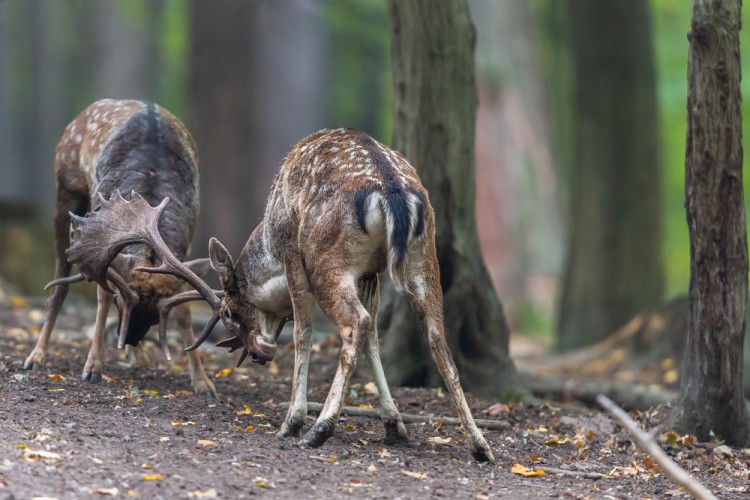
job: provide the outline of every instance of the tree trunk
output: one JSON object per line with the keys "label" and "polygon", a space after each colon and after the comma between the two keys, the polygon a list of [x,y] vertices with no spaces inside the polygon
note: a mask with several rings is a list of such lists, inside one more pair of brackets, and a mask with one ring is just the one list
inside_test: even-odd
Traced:
{"label": "tree trunk", "polygon": [[[473,54],[475,33],[465,0],[435,2],[431,0],[389,0],[395,99],[394,148],[402,152],[417,169],[430,197],[436,216],[436,242],[444,298],[446,334],[465,388],[481,395],[499,397],[508,394],[515,370],[508,356],[508,326],[480,254],[475,220],[474,133],[477,102]],[[429,349],[418,330],[407,302],[390,290],[384,303],[380,326],[383,333],[383,356],[390,382],[397,384],[436,384],[440,378],[430,361]]]}
{"label": "tree trunk", "polygon": [[683,368],[680,427],[706,441],[712,432],[732,446],[747,446],[750,442],[750,426],[742,388],[743,362],[742,355],[748,282],[748,255],[742,175],[741,73],[739,43],[741,0],[728,0],[720,3],[707,0],[692,0],[692,22],[689,34],[688,91],[688,118],[686,158],[685,202],[690,236],[691,268],[687,348]]}
{"label": "tree trunk", "polygon": [[570,89],[573,106],[568,109],[567,126],[572,132],[572,153],[566,160],[566,168],[571,224],[570,248],[563,282],[557,342],[560,349],[568,349],[596,342],[613,332],[641,311],[660,302],[663,291],[661,203],[661,180],[659,160],[659,135],[649,9],[647,0],[570,0],[566,3],[567,31],[572,69]]}
{"label": "tree trunk", "polygon": [[[206,256],[209,237],[214,236],[220,239],[234,255],[238,254],[263,211],[265,195],[253,190],[255,179],[254,147],[256,135],[253,130],[254,116],[251,91],[253,84],[250,55],[252,15],[257,3],[231,0],[192,0],[191,8],[188,86],[189,117],[187,123],[197,143],[200,158],[201,180],[201,211],[193,248],[193,257]],[[267,184],[261,191],[267,193]]]}

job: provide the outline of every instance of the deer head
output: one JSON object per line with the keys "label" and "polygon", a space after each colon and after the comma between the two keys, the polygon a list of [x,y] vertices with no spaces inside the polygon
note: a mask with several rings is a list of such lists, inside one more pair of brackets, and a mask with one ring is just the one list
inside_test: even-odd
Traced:
{"label": "deer head", "polygon": [[[238,284],[234,276],[234,263],[230,254],[218,240],[212,238],[209,246],[210,258],[184,263],[175,257],[160,235],[157,224],[170,198],[166,198],[154,208],[137,193],[132,193],[130,201],[125,200],[118,191],[110,200],[101,199],[101,208],[87,217],[72,216],[74,229],[81,237],[67,249],[68,261],[77,265],[80,275],[56,281],[49,285],[82,280],[94,281],[111,292],[110,283],[117,289],[118,303],[122,303],[120,327],[120,343],[124,339],[129,313],[138,299],[137,295],[110,266],[115,258],[125,247],[135,244],[145,244],[152,248],[161,264],[155,267],[136,267],[135,271],[173,275],[185,281],[195,289],[161,299],[159,305],[160,317],[159,321],[160,339],[166,330],[166,319],[171,308],[186,301],[205,299],[212,308],[213,314],[196,341],[185,350],[194,350],[204,342],[220,319],[226,327],[234,336],[217,344],[232,352],[243,347],[237,366],[249,356],[252,361],[263,364],[273,358],[274,350],[258,336],[253,315],[244,314],[240,316],[232,312],[236,302]],[[192,268],[204,267],[206,262],[217,272],[225,291],[216,291],[206,284]]]}

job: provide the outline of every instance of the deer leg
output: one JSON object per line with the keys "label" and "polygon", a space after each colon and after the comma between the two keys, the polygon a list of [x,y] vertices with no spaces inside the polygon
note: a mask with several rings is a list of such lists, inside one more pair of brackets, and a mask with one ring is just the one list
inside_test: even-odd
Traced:
{"label": "deer leg", "polygon": [[128,360],[131,367],[142,368],[151,368],[151,363],[143,347],[143,342],[140,342],[136,345],[125,345],[125,349]]}
{"label": "deer leg", "polygon": [[312,346],[313,298],[309,291],[309,285],[300,258],[293,258],[285,267],[285,272],[292,302],[294,319],[293,334],[295,356],[291,402],[286,417],[277,435],[279,437],[299,436],[307,415],[307,387],[310,351]]}
{"label": "deer leg", "polygon": [[380,358],[377,328],[377,314],[379,306],[379,281],[377,275],[365,275],[360,278],[359,285],[359,296],[360,300],[367,310],[372,320],[371,327],[367,334],[365,352],[375,384],[378,391],[381,414],[381,418],[386,432],[385,443],[392,444],[398,442],[408,442],[408,435],[398,410],[391,396]]}
{"label": "deer leg", "polygon": [[93,339],[83,371],[82,376],[82,380],[94,383],[98,382],[102,379],[103,367],[104,351],[103,347],[106,336],[106,325],[109,309],[113,299],[113,295],[100,287],[97,287],[97,311]]}
{"label": "deer leg", "polygon": [[458,372],[444,334],[444,329],[442,311],[442,296],[437,271],[432,272],[425,272],[425,277],[416,276],[410,284],[410,288],[415,290],[421,288],[414,285],[415,281],[426,285],[426,292],[418,293],[408,296],[420,322],[421,327],[429,342],[431,354],[446,385],[463,427],[469,433],[470,449],[472,455],[478,462],[494,462],[494,456],[484,437],[477,427],[470,410],[460,383]]}
{"label": "deer leg", "polygon": [[[339,364],[333,381],[324,405],[316,422],[303,437],[299,444],[303,446],[318,447],[333,435],[335,427],[343,402],[343,398],[346,391],[360,351],[366,340],[368,332],[371,327],[371,317],[359,300],[357,292],[353,284],[335,288],[321,288],[317,290],[313,287],[313,292],[323,310],[338,328],[343,343],[339,358]],[[347,278],[343,278],[340,282],[345,282]]]}
{"label": "deer leg", "polygon": [[[71,273],[72,265],[68,262],[65,250],[70,246],[70,211],[80,215],[88,210],[88,200],[86,195],[76,196],[58,193],[54,219],[54,233],[56,261],[55,279],[65,278]],[[40,369],[45,364],[47,344],[59,314],[68,292],[68,284],[62,284],[53,287],[46,304],[45,313],[46,319],[33,350],[24,362],[23,368],[28,370],[33,369]]]}
{"label": "deer leg", "polygon": [[[218,398],[214,384],[204,371],[197,349],[187,352],[192,387],[196,394],[204,394],[214,398]],[[182,335],[184,346],[189,346],[193,344],[195,340],[194,333],[192,329],[192,321],[190,309],[188,302],[175,307],[175,316],[177,325]]]}

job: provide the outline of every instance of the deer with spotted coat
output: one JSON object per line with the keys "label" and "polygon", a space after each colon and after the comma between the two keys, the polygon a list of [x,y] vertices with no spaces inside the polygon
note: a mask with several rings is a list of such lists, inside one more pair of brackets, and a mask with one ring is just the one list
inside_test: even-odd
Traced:
{"label": "deer with spotted coat", "polygon": [[[238,364],[248,357],[261,365],[274,358],[278,336],[286,320],[293,317],[295,357],[291,404],[278,436],[299,436],[307,414],[307,389],[314,300],[338,329],[342,343],[337,371],[319,418],[302,438],[299,444],[317,448],[332,436],[357,358],[363,351],[377,386],[382,419],[388,441],[407,441],[407,432],[389,390],[379,354],[376,319],[379,303],[379,274],[387,269],[395,288],[409,299],[431,347],[431,351],[466,432],[471,453],[478,461],[493,461],[492,452],[474,421],[459,382],[459,376],[444,335],[443,302],[434,237],[435,223],[433,210],[415,169],[400,155],[361,132],[349,129],[318,131],[299,142],[288,155],[274,181],[262,223],[254,229],[236,262],[222,244],[212,237],[209,244],[209,262],[220,278],[224,294],[222,298],[174,256],[159,235],[158,221],[170,201],[166,199],[154,209],[143,199],[124,200],[116,196],[109,207],[118,219],[129,232],[121,241],[111,241],[110,255],[121,246],[136,241],[152,245],[163,264],[145,271],[176,274],[195,287],[213,307],[214,315],[196,342],[187,349],[194,349],[203,342],[219,319],[235,336],[218,344],[231,350],[242,349]],[[106,215],[102,212],[79,222],[80,244],[100,238],[107,230],[96,220]],[[105,252],[79,252],[100,273],[109,263]]]}
{"label": "deer with spotted coat", "polygon": [[[37,369],[45,365],[47,344],[68,291],[69,284],[91,276],[83,262],[79,266],[80,274],[70,277],[72,259],[65,255],[78,233],[70,228],[87,217],[97,217],[108,199],[119,192],[135,193],[155,204],[167,196],[173,201],[164,213],[159,229],[169,249],[181,260],[187,255],[199,209],[197,155],[194,141],[185,126],[169,112],[155,104],[132,100],[106,100],[95,102],[78,115],[66,128],[57,146],[54,161],[57,191],[54,219],[54,239],[56,254],[56,278],[48,286],[52,290],[46,306],[46,320],[35,347],[24,363],[25,369]],[[97,294],[98,304],[93,339],[82,377],[85,381],[98,382],[102,376],[106,320],[113,299],[119,310],[118,347],[137,346],[152,325],[159,324],[160,339],[169,360],[169,350],[166,343],[166,322],[170,310],[174,307],[177,325],[187,346],[194,342],[190,310],[186,302],[203,297],[194,291],[184,291],[185,283],[175,276],[148,273],[136,270],[142,266],[154,265],[159,259],[149,246],[134,243],[109,256],[111,263],[100,271]],[[216,396],[214,385],[206,374],[196,353],[190,352],[188,357],[192,386],[195,392]],[[186,263],[187,267],[201,273],[209,270],[207,258]],[[117,221],[105,221],[105,231],[116,231]],[[103,244],[103,239],[93,245]]]}

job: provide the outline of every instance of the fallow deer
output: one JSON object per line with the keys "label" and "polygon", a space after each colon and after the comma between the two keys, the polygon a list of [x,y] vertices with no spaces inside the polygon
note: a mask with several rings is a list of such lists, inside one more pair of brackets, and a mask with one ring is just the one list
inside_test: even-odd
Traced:
{"label": "fallow deer", "polygon": [[[55,165],[57,196],[54,217],[54,239],[56,254],[55,280],[48,285],[52,290],[46,305],[46,320],[35,347],[24,363],[25,369],[37,369],[45,364],[47,344],[71,283],[84,279],[84,273],[69,278],[71,263],[65,253],[71,243],[71,220],[79,220],[87,214],[97,214],[104,199],[111,198],[115,192],[134,192],[155,203],[168,196],[172,201],[160,223],[160,230],[169,249],[181,260],[188,254],[199,208],[198,191],[198,161],[195,143],[185,126],[169,112],[155,104],[132,100],[106,100],[92,103],[67,126],[56,148]],[[119,310],[118,347],[126,345],[137,346],[152,325],[159,324],[160,339],[169,359],[169,352],[166,342],[166,322],[169,311],[174,307],[178,327],[186,344],[194,343],[190,310],[185,301],[196,299],[195,291],[180,292],[186,287],[183,281],[173,276],[155,275],[134,270],[139,266],[152,265],[159,259],[148,245],[130,245],[119,254],[111,255],[111,265],[104,269],[97,292],[98,304],[93,340],[81,377],[86,381],[98,382],[102,375],[106,319],[113,297]],[[190,352],[189,363],[192,385],[195,392],[216,396],[214,385],[205,373],[198,355]],[[204,259],[187,263],[191,268],[208,270],[208,261]],[[105,221],[114,231],[116,221]]]}
{"label": "fallow deer", "polygon": [[[278,436],[299,436],[307,413],[307,384],[314,299],[338,329],[343,343],[336,373],[323,408],[317,420],[299,444],[318,448],[332,435],[358,355],[363,349],[376,383],[387,440],[407,440],[407,433],[389,390],[380,359],[376,323],[379,300],[379,274],[387,268],[395,288],[409,299],[431,347],[431,352],[469,437],[470,452],[478,461],[493,461],[492,452],[474,421],[459,382],[459,376],[444,335],[443,302],[434,237],[434,213],[415,169],[400,155],[361,132],[349,129],[322,130],[305,138],[289,153],[274,181],[263,221],[252,233],[236,262],[214,237],[209,243],[210,264],[219,276],[225,293],[222,299],[171,253],[159,235],[158,221],[169,200],[154,208],[137,196],[128,202],[118,196],[108,202],[107,209],[118,215],[105,215],[105,210],[77,223],[82,239],[68,251],[72,261],[84,261],[101,284],[110,258],[123,246],[137,241],[153,246],[163,264],[142,271],[179,275],[200,291],[213,308],[215,314],[191,350],[204,341],[219,318],[235,336],[218,344],[231,350],[242,349],[238,364],[249,355],[252,361],[263,364],[274,357],[278,335],[285,321],[293,316],[295,357],[291,404]],[[85,243],[107,237],[108,233],[114,236],[107,243],[111,248],[95,251]],[[108,231],[104,224],[116,219],[122,225],[123,239],[117,240],[118,231]]]}

